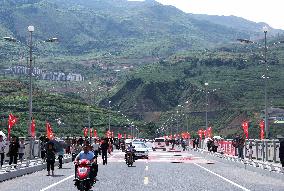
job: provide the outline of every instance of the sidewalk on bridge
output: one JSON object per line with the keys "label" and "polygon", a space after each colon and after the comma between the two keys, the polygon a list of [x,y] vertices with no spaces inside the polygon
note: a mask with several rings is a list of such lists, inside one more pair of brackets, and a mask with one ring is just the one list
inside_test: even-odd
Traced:
{"label": "sidewalk on bridge", "polygon": [[[46,168],[46,163],[41,161],[43,160],[40,158],[38,158],[30,161],[26,161],[26,159],[23,163],[19,163],[16,165],[3,165],[1,169],[0,167],[0,182],[14,178],[28,174],[33,173],[37,171],[40,171]],[[66,163],[71,162],[71,156],[69,155],[65,155],[63,161],[63,163]],[[56,160],[55,165],[58,165],[58,160]],[[16,168],[13,167],[16,166]]]}
{"label": "sidewalk on bridge", "polygon": [[257,167],[271,171],[275,171],[280,173],[284,173],[284,169],[280,163],[274,163],[274,162],[258,160],[254,159],[250,160],[246,158],[242,159],[241,160],[238,156],[234,156],[218,152],[211,152],[204,149],[199,149],[201,148],[196,149],[190,148],[190,149],[195,151],[204,153],[209,154],[216,157],[228,160],[235,162],[239,162],[244,164],[246,165],[250,165],[254,167]]}

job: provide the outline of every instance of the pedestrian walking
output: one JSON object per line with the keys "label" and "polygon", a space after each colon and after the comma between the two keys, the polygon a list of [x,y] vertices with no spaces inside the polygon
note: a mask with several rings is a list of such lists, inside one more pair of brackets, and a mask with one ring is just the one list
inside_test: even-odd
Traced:
{"label": "pedestrian walking", "polygon": [[52,176],[54,176],[54,172],[55,156],[56,151],[55,148],[54,143],[52,141],[48,141],[46,144],[46,155],[47,171],[48,172],[47,176],[50,176],[50,169],[52,172]]}
{"label": "pedestrian walking", "polygon": [[107,157],[109,146],[108,142],[108,138],[106,138],[102,141],[104,142],[101,144],[101,149],[102,155],[103,165],[107,165]]}
{"label": "pedestrian walking", "polygon": [[4,136],[0,135],[0,167],[1,169],[4,163],[5,151],[6,144],[3,139],[3,137]]}
{"label": "pedestrian walking", "polygon": [[48,141],[49,140],[45,137],[41,137],[40,140],[40,148],[41,158],[43,162],[45,162],[46,154],[46,144]]}
{"label": "pedestrian walking", "polygon": [[237,135],[233,141],[233,146],[237,149],[238,153],[238,157],[241,159],[244,159],[244,155],[243,152],[245,140],[244,136],[242,137],[239,135]]}
{"label": "pedestrian walking", "polygon": [[58,148],[58,168],[61,169],[63,164],[63,161],[64,151],[63,147],[59,147],[61,148]]}
{"label": "pedestrian walking", "polygon": [[217,152],[219,145],[218,140],[216,139],[214,139],[213,144],[213,152]]}
{"label": "pedestrian walking", "polygon": [[9,154],[10,159],[9,161],[9,165],[13,164],[11,163],[15,164],[15,169],[17,164],[18,151],[19,147],[20,147],[18,138],[15,136],[13,136],[11,143],[10,141],[8,156]]}
{"label": "pedestrian walking", "polygon": [[207,144],[206,142],[209,153],[211,151],[212,151],[213,140],[210,138],[207,139]]}
{"label": "pedestrian walking", "polygon": [[195,144],[197,149],[199,146],[199,141],[200,143],[199,138],[198,136],[195,140]]}
{"label": "pedestrian walking", "polygon": [[282,165],[282,168],[284,168],[284,137],[282,136],[277,136],[277,137],[279,140],[280,141],[279,154],[280,161]]}
{"label": "pedestrian walking", "polygon": [[70,138],[69,137],[68,135],[65,141],[66,145],[67,145],[65,150],[66,154],[71,154],[71,149],[70,151],[71,147],[71,144],[72,142]]}
{"label": "pedestrian walking", "polygon": [[250,160],[252,160],[253,151],[252,146],[250,143],[248,151],[249,159]]}
{"label": "pedestrian walking", "polygon": [[18,151],[19,155],[19,159],[21,163],[23,162],[23,158],[25,151],[25,145],[24,138],[21,138],[19,143],[19,147]]}

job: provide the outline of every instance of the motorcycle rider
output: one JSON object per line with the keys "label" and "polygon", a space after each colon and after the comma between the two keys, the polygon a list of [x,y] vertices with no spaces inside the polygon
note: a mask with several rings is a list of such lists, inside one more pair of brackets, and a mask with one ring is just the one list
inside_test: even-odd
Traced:
{"label": "motorcycle rider", "polygon": [[126,161],[127,157],[127,153],[128,154],[132,155],[133,159],[133,162],[135,162],[135,157],[134,153],[135,149],[134,150],[135,146],[132,145],[132,142],[130,142],[126,150],[125,159]]}
{"label": "motorcycle rider", "polygon": [[[92,152],[90,150],[90,145],[87,144],[83,146],[83,151],[80,152],[76,157],[74,162],[75,164],[75,180],[76,178],[77,171],[78,165],[79,160],[86,159],[90,161],[92,165],[91,167],[90,178],[92,181],[97,180],[96,178],[98,170],[97,159],[96,161],[97,156]],[[76,185],[76,182],[75,183]]]}

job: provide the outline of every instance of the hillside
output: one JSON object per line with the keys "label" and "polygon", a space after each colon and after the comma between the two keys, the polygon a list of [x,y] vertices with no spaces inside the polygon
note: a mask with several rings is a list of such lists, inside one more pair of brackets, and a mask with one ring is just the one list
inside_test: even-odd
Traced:
{"label": "hillside", "polygon": [[[33,116],[36,121],[36,132],[43,134],[45,133],[45,122],[49,121],[53,127],[54,133],[58,136],[73,135],[83,135],[82,129],[88,126],[88,114],[90,111],[90,126],[93,128],[98,130],[100,136],[103,136],[105,131],[108,127],[108,115],[112,116],[110,120],[112,130],[115,134],[119,132],[122,133],[124,132],[129,133],[127,128],[129,125],[127,118],[114,111],[108,111],[105,109],[96,107],[93,103],[89,107],[86,101],[79,99],[73,95],[68,97],[60,95],[56,93],[43,91],[37,88],[35,88],[33,92]],[[0,79],[0,108],[1,118],[0,129],[5,132],[7,132],[7,125],[8,115],[11,113],[16,116],[19,120],[12,130],[12,135],[23,136],[27,135],[28,103],[28,87],[27,82],[13,79]],[[62,122],[60,125],[56,122],[58,118]]]}
{"label": "hillside", "polygon": [[[201,127],[205,126],[205,88],[204,83],[208,82],[208,105],[209,124],[213,125],[216,134],[221,133],[225,136],[230,136],[236,132],[241,132],[241,124],[243,120],[250,120],[252,137],[258,138],[258,123],[263,116],[262,111],[264,108],[264,81],[261,77],[265,69],[263,62],[262,52],[258,50],[258,46],[250,46],[234,44],[234,46],[223,47],[218,50],[208,51],[189,52],[182,55],[177,55],[153,65],[149,65],[137,70],[130,75],[129,79],[121,89],[112,98],[113,102],[126,110],[132,110],[136,117],[140,115],[146,116],[150,112],[154,113],[159,112],[163,112],[156,122],[162,124],[166,122],[171,117],[176,118],[184,129],[188,124],[190,129],[194,134]],[[284,65],[283,45],[275,45],[271,42],[268,54],[269,71],[268,96],[269,108],[284,108],[284,100],[282,95],[284,95],[283,77]],[[284,133],[284,129],[281,125],[273,124],[273,120],[271,123],[273,137],[278,133]],[[179,105],[183,105],[182,113],[188,116],[188,121],[186,121],[185,116],[176,116],[176,111]],[[170,122],[169,126],[176,126],[176,119],[175,122]]]}
{"label": "hillside", "polygon": [[[50,37],[56,37],[60,39],[60,43],[56,46],[51,46],[40,43],[35,46],[35,54],[40,55],[40,59],[46,56],[56,55],[79,56],[85,55],[84,59],[88,58],[93,59],[99,57],[108,52],[119,57],[136,57],[140,58],[152,56],[161,56],[166,57],[180,51],[184,51],[190,49],[199,49],[213,47],[219,44],[230,42],[238,37],[249,38],[249,34],[258,34],[255,29],[249,28],[238,30],[237,26],[243,24],[238,22],[234,22],[236,27],[232,28],[228,23],[221,24],[202,19],[198,19],[171,6],[165,6],[153,1],[137,2],[133,2],[125,0],[100,0],[86,1],[64,0],[21,0],[17,1],[2,1],[0,8],[0,36],[12,36],[24,43],[27,36],[27,25],[35,25],[35,31],[34,33],[36,41],[45,40]],[[5,47],[0,59],[16,57],[20,54],[15,51],[11,52]],[[248,23],[245,19],[242,23]],[[22,49],[22,43],[18,49]]]}

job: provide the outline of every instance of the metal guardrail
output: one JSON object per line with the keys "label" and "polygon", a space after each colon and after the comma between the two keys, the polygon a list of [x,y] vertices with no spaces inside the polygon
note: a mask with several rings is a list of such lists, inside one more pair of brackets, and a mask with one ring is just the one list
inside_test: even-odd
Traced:
{"label": "metal guardrail", "polygon": [[[280,163],[279,152],[280,143],[278,139],[270,140],[264,139],[266,140],[248,139],[250,140],[246,140],[244,148],[244,156],[247,160],[248,158],[248,151],[249,145],[252,145],[253,152],[252,157],[252,159],[259,160],[266,162]],[[204,140],[202,140],[199,146],[199,148],[206,150],[207,150],[207,146],[204,142]],[[217,152],[221,152],[224,148],[223,148],[219,146]],[[237,151],[238,152],[236,148],[233,156],[237,156],[238,155]],[[229,140],[224,140],[222,141],[227,141],[229,142],[233,140],[231,139],[227,139]]]}
{"label": "metal guardrail", "polygon": [[[27,160],[22,163],[20,163],[16,165],[15,164],[9,165],[3,165],[3,166],[0,170],[0,182],[11,179],[17,177],[22,176],[26,174],[34,173],[34,172],[42,170],[46,168],[46,163],[41,160],[43,159],[36,158],[38,159],[31,160]],[[63,163],[66,163],[71,162],[71,155],[64,154]],[[56,160],[55,165],[58,165],[58,160]]]}
{"label": "metal guardrail", "polygon": [[280,164],[269,162],[268,161],[264,162],[255,160],[241,159],[236,156],[227,155],[225,154],[217,153],[206,151],[202,149],[197,149],[198,152],[204,153],[220,158],[230,161],[235,162],[242,163],[242,164],[251,166],[260,168],[265,170],[272,171],[282,174],[284,174],[284,170],[281,166]]}

